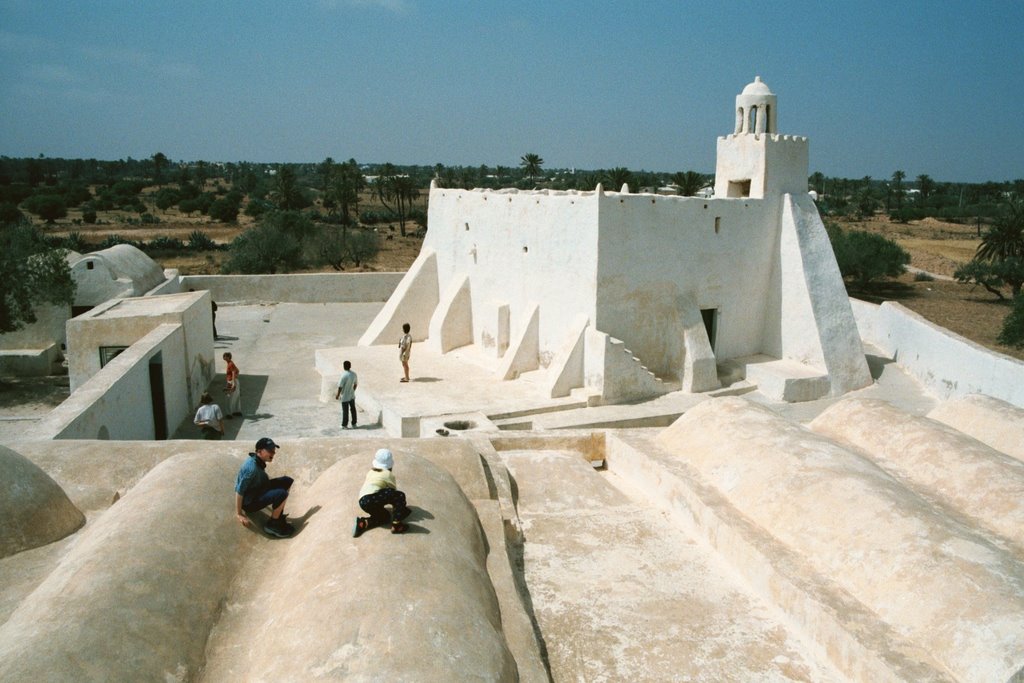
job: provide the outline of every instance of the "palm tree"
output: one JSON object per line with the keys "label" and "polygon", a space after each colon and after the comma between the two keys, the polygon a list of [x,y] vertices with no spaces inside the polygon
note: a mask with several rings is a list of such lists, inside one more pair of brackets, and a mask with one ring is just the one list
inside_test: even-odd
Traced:
{"label": "palm tree", "polygon": [[1002,261],[1012,258],[1024,258],[1024,200],[1011,200],[1006,202],[1004,209],[993,221],[978,247],[975,255],[976,259],[992,261]]}
{"label": "palm tree", "polygon": [[633,173],[624,167],[617,167],[606,171],[602,175],[603,181],[608,183],[608,188],[617,192],[623,185],[630,184],[633,180]]}
{"label": "palm tree", "polygon": [[902,182],[906,176],[902,170],[897,170],[892,174],[893,185],[893,189],[895,193],[898,212],[902,206],[902,195],[903,197]]}
{"label": "palm tree", "polygon": [[544,161],[540,156],[534,153],[527,153],[521,157],[520,164],[525,174],[529,178],[532,183],[540,172]]}
{"label": "palm tree", "polygon": [[157,152],[152,156],[152,160],[154,169],[154,182],[158,185],[162,184],[162,175],[163,169],[168,165],[168,158],[161,152]]}
{"label": "palm tree", "polygon": [[917,176],[920,202],[923,207],[931,194],[936,183],[926,174],[921,175]]}
{"label": "palm tree", "polygon": [[704,186],[704,177],[700,174],[691,170],[690,171],[674,173],[671,179],[673,184],[679,188],[679,194],[682,196],[696,196]]}

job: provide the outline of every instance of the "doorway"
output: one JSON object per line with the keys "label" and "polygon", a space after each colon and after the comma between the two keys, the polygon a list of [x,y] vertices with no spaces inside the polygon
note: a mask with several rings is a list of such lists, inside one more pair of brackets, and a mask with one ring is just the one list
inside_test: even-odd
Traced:
{"label": "doorway", "polygon": [[157,353],[149,361],[149,373],[155,440],[166,440],[168,436],[168,424],[166,414],[162,360],[161,354]]}
{"label": "doorway", "polygon": [[701,314],[710,345],[713,353],[715,351],[717,319],[718,308],[709,308],[707,309],[701,309]]}

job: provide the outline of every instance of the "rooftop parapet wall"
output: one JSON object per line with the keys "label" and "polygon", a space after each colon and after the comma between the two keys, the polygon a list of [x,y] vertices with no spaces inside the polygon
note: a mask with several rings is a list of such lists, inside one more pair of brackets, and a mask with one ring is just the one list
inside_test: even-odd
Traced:
{"label": "rooftop parapet wall", "polygon": [[405,274],[399,273],[331,273],[264,275],[193,275],[181,277],[181,290],[209,290],[215,302],[333,303],[354,303],[387,301]]}
{"label": "rooftop parapet wall", "polygon": [[888,302],[878,305],[851,299],[851,303],[861,337],[867,342],[875,346],[921,382],[938,397],[944,399],[975,393],[981,393],[1007,402],[1019,408],[1024,408],[1024,362],[985,348],[963,337],[930,322],[898,303]]}

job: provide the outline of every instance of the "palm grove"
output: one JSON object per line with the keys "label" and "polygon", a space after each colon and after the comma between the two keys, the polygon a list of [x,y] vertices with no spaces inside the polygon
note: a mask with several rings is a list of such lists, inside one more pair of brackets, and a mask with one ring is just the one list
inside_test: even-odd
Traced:
{"label": "palm grove", "polygon": [[[175,162],[159,151],[147,159],[106,161],[92,159],[0,158],[0,223],[3,227],[3,276],[6,284],[0,316],[0,331],[12,330],[31,317],[31,302],[71,300],[72,284],[54,249],[92,250],[130,242],[156,258],[176,253],[227,250],[220,269],[227,273],[276,273],[327,267],[340,270],[372,260],[390,231],[405,235],[422,235],[426,228],[426,189],[432,181],[447,188],[544,188],[562,190],[620,189],[624,185],[644,191],[671,191],[687,197],[708,192],[714,176],[693,171],[658,173],[617,167],[592,170],[546,169],[539,153],[525,153],[515,166],[424,166],[325,161],[306,164]],[[938,182],[923,174],[912,180],[897,169],[888,180],[833,178],[816,171],[809,179],[809,189],[816,191],[842,273],[853,293],[869,288],[872,282],[901,273],[910,256],[883,235],[841,229],[829,219],[866,217],[882,211],[899,223],[933,216],[945,221],[976,224],[982,242],[974,259],[957,270],[957,279],[973,283],[1014,304],[1000,343],[1024,346],[1024,272],[1023,181],[972,184]],[[254,221],[227,245],[218,244],[199,228],[183,240],[163,235],[144,242],[118,233],[90,241],[88,227],[115,221],[128,235],[136,227],[158,228],[173,208],[186,216],[203,216],[207,224],[235,224],[243,213]],[[62,239],[48,234],[53,225],[70,216],[72,230]]]}

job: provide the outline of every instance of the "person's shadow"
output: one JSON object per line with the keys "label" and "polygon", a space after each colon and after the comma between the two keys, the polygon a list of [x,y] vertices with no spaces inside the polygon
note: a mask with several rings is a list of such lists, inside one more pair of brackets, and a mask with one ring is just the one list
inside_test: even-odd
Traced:
{"label": "person's shadow", "polygon": [[286,538],[281,538],[269,535],[264,530],[265,526],[271,516],[263,512],[249,516],[252,523],[247,527],[250,531],[269,537],[275,540],[287,540],[295,537],[303,531],[309,519],[321,509],[321,505],[316,505],[306,510],[301,516],[294,517],[286,513],[288,523],[295,527],[295,533]]}

